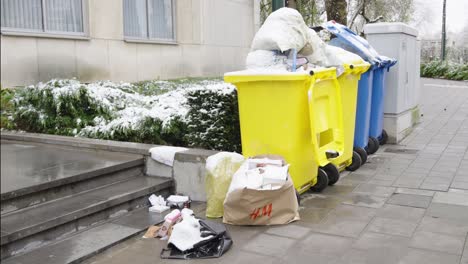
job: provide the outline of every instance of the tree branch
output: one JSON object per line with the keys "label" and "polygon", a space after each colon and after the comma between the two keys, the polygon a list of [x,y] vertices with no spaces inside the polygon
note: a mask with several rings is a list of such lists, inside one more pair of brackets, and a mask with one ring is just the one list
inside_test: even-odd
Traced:
{"label": "tree branch", "polygon": [[348,27],[349,28],[351,28],[353,26],[354,22],[358,15],[360,13],[364,6],[364,0],[358,7],[355,13],[352,18]]}

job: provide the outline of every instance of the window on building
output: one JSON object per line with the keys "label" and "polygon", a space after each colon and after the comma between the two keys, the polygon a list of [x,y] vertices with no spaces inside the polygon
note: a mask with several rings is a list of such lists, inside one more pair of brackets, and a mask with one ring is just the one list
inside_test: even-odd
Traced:
{"label": "window on building", "polygon": [[1,0],[1,24],[2,32],[7,31],[42,33],[80,35],[84,35],[83,0]]}
{"label": "window on building", "polygon": [[174,18],[174,0],[123,0],[124,22],[124,34],[126,39],[164,41],[173,42],[175,41]]}

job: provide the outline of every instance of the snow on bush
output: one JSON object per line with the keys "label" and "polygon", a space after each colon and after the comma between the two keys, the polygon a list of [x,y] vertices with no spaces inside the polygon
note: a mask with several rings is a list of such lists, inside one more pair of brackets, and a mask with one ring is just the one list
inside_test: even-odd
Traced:
{"label": "snow on bush", "polygon": [[[86,84],[75,80],[54,80],[17,90],[12,100],[15,106],[13,121],[17,129],[34,132],[126,141],[184,146],[201,147],[224,150],[238,149],[240,144],[238,137],[237,101],[234,86],[218,80],[202,80],[196,81],[187,79],[172,81],[154,81],[134,84],[124,83],[114,83],[109,81]],[[231,133],[237,134],[232,138]],[[237,115],[233,119],[230,115]],[[233,144],[232,139],[237,139]]]}
{"label": "snow on bush", "polygon": [[468,80],[468,64],[459,64],[451,62],[436,61],[432,61],[425,64],[421,64],[421,76],[423,77],[438,78],[442,78],[452,80]]}

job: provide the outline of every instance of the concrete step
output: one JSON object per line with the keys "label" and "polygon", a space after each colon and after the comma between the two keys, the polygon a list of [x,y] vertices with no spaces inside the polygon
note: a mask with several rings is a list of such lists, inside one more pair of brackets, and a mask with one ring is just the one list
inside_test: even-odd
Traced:
{"label": "concrete step", "polygon": [[[15,256],[2,261],[5,264],[33,264],[37,263],[60,264],[65,264],[78,263],[99,253],[126,239],[130,238],[136,235],[141,235],[150,226],[163,222],[164,215],[170,212],[169,210],[162,214],[148,212],[147,206],[133,211],[115,219],[87,229],[56,242],[21,255]],[[198,217],[203,217],[200,213],[204,211],[204,203],[199,203],[193,202],[191,208]]]}
{"label": "concrete step", "polygon": [[168,195],[172,188],[172,179],[167,178],[151,177],[140,175],[132,178],[59,199],[26,208],[2,215],[1,222],[1,244],[2,258],[26,252],[58,240],[62,237],[85,229],[94,224],[119,216],[132,210],[147,205],[147,197],[153,193]]}
{"label": "concrete step", "polygon": [[111,165],[93,170],[77,173],[68,177],[46,182],[33,186],[9,192],[2,193],[1,208],[2,215],[18,210],[43,203],[62,198],[95,188],[118,182],[143,174],[144,169],[143,165],[144,161],[142,157],[138,157],[131,160],[114,165]]}

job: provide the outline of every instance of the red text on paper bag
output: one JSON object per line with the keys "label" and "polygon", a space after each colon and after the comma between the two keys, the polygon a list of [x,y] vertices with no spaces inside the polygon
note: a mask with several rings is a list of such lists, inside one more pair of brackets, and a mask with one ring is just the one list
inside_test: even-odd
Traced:
{"label": "red text on paper bag", "polygon": [[255,208],[250,215],[251,220],[255,220],[257,217],[266,216],[270,217],[272,212],[272,203],[270,203],[261,208]]}

